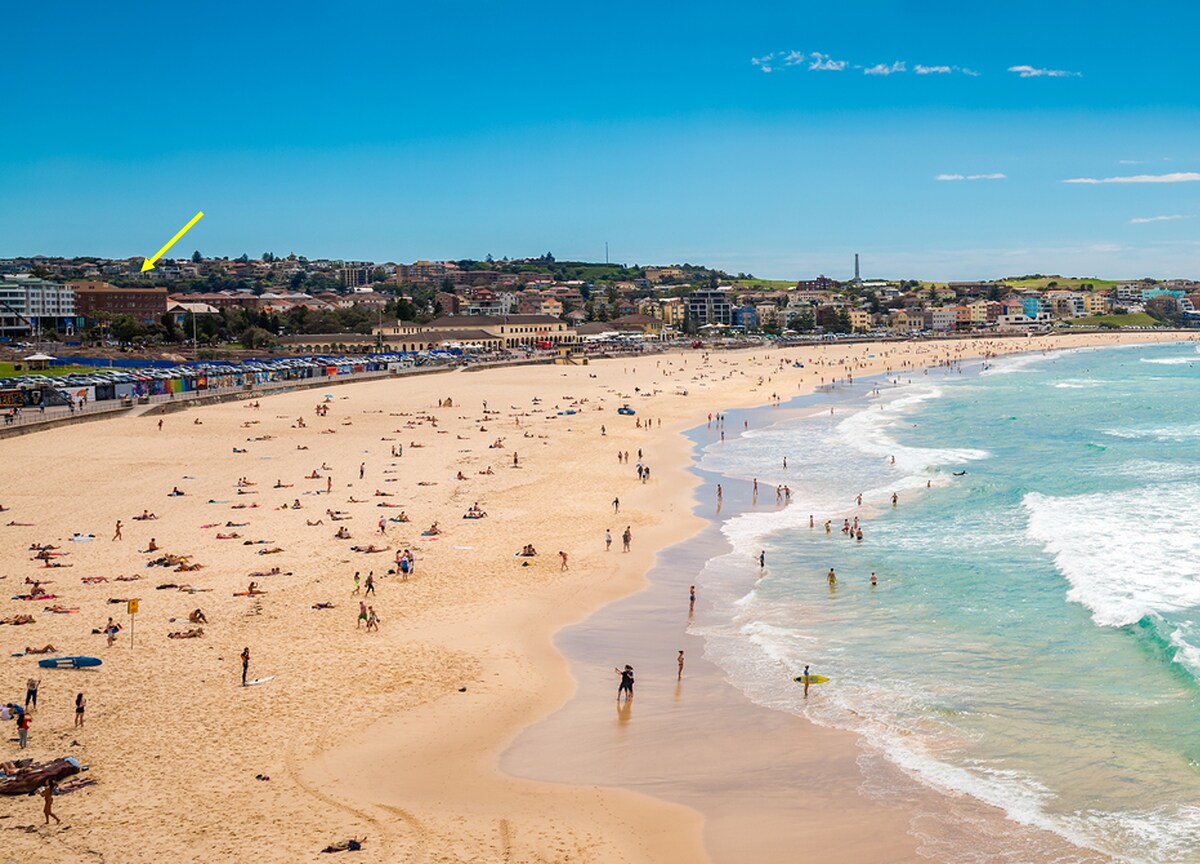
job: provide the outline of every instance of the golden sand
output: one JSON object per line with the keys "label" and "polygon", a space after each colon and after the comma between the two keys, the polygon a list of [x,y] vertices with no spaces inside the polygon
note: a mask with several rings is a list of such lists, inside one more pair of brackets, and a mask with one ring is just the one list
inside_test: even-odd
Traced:
{"label": "golden sand", "polygon": [[[6,758],[77,756],[98,783],[54,800],[64,826],[43,827],[40,798],[0,798],[0,823],[4,844],[12,860],[69,862],[316,861],[323,845],[352,836],[368,838],[354,862],[684,862],[738,859],[738,831],[757,842],[772,831],[772,810],[706,836],[699,811],[627,790],[515,780],[497,770],[499,756],[520,730],[565,703],[574,689],[569,668],[550,642],[554,631],[641,587],[657,552],[697,532],[689,445],[680,433],[714,412],[793,397],[835,377],[917,367],[976,354],[1180,338],[1159,333],[853,346],[647,356],[575,366],[538,366],[443,374],[331,387],[328,416],[315,416],[324,391],[308,390],[166,414],[119,418],[0,441],[2,580],[11,595],[26,591],[25,579],[45,579],[55,601],[4,600],[3,616],[32,613],[36,624],[0,627],[8,699],[20,702],[29,676],[43,680],[25,753],[10,725]],[[908,858],[913,847],[900,817],[868,827],[871,808],[824,814],[821,843],[870,834],[851,859]],[[819,742],[824,770],[853,798],[855,739],[788,718],[767,724],[778,733]],[[105,662],[96,670],[37,670],[35,658],[6,655],[49,642],[62,654],[95,655]],[[34,542],[59,545],[65,567],[42,569],[27,548]],[[192,573],[145,565],[164,551],[204,565]],[[386,575],[398,547],[417,556],[413,578]],[[183,620],[197,607],[209,618],[202,639],[167,639],[194,626]],[[355,627],[360,598],[374,607],[381,621],[378,633]],[[375,574],[376,594],[352,596],[354,572]],[[251,649],[250,677],[273,680],[243,689],[238,654]],[[112,648],[97,634],[110,615],[125,628]],[[85,727],[73,728],[75,693],[88,699]],[[637,449],[653,469],[649,483],[636,482]],[[140,598],[132,645],[124,602]],[[620,553],[620,534],[630,525],[632,552]],[[237,598],[253,578],[266,594]],[[513,556],[528,542],[541,554],[531,560]],[[192,585],[199,593],[155,588],[168,583]],[[489,516],[461,518],[475,501]],[[381,555],[350,551],[369,544],[387,548]],[[443,530],[435,539],[420,536],[435,520]],[[639,413],[623,417],[614,410],[628,401]],[[402,511],[411,522],[376,525]],[[604,552],[604,529],[614,532],[614,549]],[[249,576],[276,566],[289,575]],[[70,542],[74,533],[96,535],[92,542]],[[617,450],[631,452],[630,464],[617,464]],[[329,508],[353,518],[331,523]],[[79,612],[44,613],[54,603]],[[162,552],[142,553],[153,537]],[[110,540],[119,518],[124,539]],[[352,539],[333,538],[344,525]]]}

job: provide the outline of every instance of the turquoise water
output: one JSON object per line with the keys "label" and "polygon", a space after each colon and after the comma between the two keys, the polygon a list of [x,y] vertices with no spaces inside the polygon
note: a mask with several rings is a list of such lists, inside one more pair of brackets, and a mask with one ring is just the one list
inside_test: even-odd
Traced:
{"label": "turquoise water", "polygon": [[[1127,861],[1200,861],[1200,354],[1194,343],[1028,356],[861,385],[851,397],[824,397],[835,408],[706,445],[700,467],[734,479],[725,496],[749,494],[737,480],[758,479],[762,492],[757,510],[731,518],[723,527],[735,551],[709,563],[700,578],[715,614],[699,624],[709,656],[755,701],[863,733],[869,751],[925,785],[992,804],[1020,825],[1051,831],[1079,846],[1081,862],[1091,850]],[[808,696],[787,681],[807,663],[833,680]],[[841,520],[859,516],[865,534],[861,543],[840,533]],[[777,509],[773,487],[786,482],[793,491],[793,506]],[[766,550],[765,576],[755,583],[758,549]],[[830,566],[839,574],[836,590],[825,583]]]}

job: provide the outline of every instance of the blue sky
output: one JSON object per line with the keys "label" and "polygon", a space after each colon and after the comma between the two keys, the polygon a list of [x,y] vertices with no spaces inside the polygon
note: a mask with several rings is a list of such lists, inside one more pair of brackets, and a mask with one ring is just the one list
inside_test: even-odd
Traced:
{"label": "blue sky", "polygon": [[525,2],[237,4],[215,0],[204,4],[98,3],[20,4],[4,13],[9,38],[0,67],[0,254],[150,255],[198,210],[206,212],[179,254],[285,254],[382,260],[537,255],[602,260],[606,240],[614,260],[635,263],[695,262],[776,278],[849,275],[854,251],[862,254],[865,275],[968,279],[1038,272],[1119,277],[1200,275],[1200,103],[1193,54],[1200,9],[1183,3],[1006,2],[729,3]]}

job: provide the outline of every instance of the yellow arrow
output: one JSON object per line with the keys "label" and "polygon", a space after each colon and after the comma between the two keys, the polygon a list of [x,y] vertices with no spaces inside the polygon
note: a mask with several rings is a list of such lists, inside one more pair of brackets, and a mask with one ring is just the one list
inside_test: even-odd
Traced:
{"label": "yellow arrow", "polygon": [[160,249],[151,257],[144,260],[141,270],[143,273],[154,268],[154,263],[160,258],[189,230],[203,217],[204,212],[199,212],[181,229]]}

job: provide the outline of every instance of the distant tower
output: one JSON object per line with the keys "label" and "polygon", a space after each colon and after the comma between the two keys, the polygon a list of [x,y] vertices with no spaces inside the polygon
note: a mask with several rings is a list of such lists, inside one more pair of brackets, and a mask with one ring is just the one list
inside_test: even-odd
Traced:
{"label": "distant tower", "polygon": [[860,274],[859,255],[858,253],[855,253],[854,260],[854,282],[857,283],[861,282]]}

